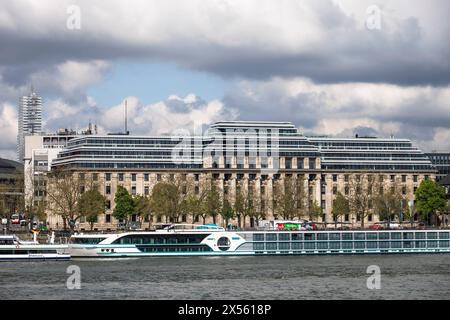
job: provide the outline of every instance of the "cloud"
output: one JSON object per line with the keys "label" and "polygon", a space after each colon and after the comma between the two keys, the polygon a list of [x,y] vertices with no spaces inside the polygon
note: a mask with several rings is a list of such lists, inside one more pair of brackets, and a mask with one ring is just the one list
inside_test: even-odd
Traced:
{"label": "cloud", "polygon": [[86,128],[89,122],[98,124],[99,133],[124,132],[125,99],[127,103],[128,129],[135,135],[151,135],[170,134],[179,129],[186,129],[191,131],[197,126],[204,124],[210,124],[216,121],[226,119],[235,119],[238,115],[235,110],[225,108],[222,102],[218,100],[205,101],[192,93],[185,97],[171,96],[166,100],[148,104],[142,104],[137,97],[130,96],[125,98],[120,104],[101,108],[90,97],[90,105],[76,106],[71,106],[60,100],[54,100],[49,103],[50,111],[48,115],[47,128],[54,131],[61,127],[65,127],[79,130]]}
{"label": "cloud", "polygon": [[0,139],[0,157],[11,159],[15,159],[16,142],[17,130],[17,114],[16,109],[12,105],[3,103],[5,104],[0,104],[0,135],[3,139]]}
{"label": "cloud", "polygon": [[132,6],[122,1],[94,2],[86,0],[75,1],[81,11],[81,30],[71,30],[66,28],[68,6],[74,1],[33,1],[5,2],[0,19],[0,37],[2,41],[0,66],[14,65],[29,68],[74,61],[133,59],[173,62],[184,67],[214,73],[224,77],[239,77],[262,80],[274,77],[306,77],[318,83],[351,82],[371,82],[407,85],[448,85],[450,80],[449,44],[450,30],[447,16],[449,4],[447,0],[413,1],[394,1],[380,0],[377,4],[381,11],[381,30],[366,29],[367,9],[372,1],[291,0],[283,1],[256,0],[252,1],[224,0],[161,1],[135,0]]}
{"label": "cloud", "polygon": [[450,129],[450,86],[444,87],[429,87],[413,86],[405,87],[396,85],[359,83],[317,84],[304,78],[288,79],[277,78],[270,81],[243,81],[231,92],[227,94],[223,100],[226,107],[238,110],[240,119],[247,120],[265,120],[292,121],[304,132],[308,134],[321,134],[345,136],[350,137],[357,133],[361,135],[376,135],[386,137],[393,135],[414,140],[424,149],[448,149],[450,145],[448,133]]}

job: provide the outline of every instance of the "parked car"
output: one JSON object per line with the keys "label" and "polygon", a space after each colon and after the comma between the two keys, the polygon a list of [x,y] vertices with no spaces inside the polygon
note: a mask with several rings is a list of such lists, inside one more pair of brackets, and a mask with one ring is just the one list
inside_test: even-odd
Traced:
{"label": "parked car", "polygon": [[20,224],[20,218],[18,214],[14,214],[12,215],[10,220],[11,224]]}
{"label": "parked car", "polygon": [[392,222],[388,224],[388,228],[391,229],[400,229],[402,228],[400,224],[398,223],[392,223]]}
{"label": "parked car", "polygon": [[376,223],[371,225],[370,224],[369,229],[374,230],[383,230],[384,228],[384,226],[382,224]]}
{"label": "parked car", "polygon": [[424,222],[420,222],[417,224],[417,228],[422,230],[425,229],[426,229],[426,223]]}

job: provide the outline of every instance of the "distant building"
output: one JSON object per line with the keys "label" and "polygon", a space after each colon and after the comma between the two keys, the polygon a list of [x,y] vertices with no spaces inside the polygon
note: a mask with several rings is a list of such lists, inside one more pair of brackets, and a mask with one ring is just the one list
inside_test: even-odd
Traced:
{"label": "distant building", "polygon": [[[72,171],[85,181],[94,181],[107,199],[107,210],[98,220],[94,227],[100,229],[114,229],[120,221],[115,220],[112,214],[115,204],[115,193],[119,185],[124,186],[133,195],[150,195],[154,186],[161,181],[172,181],[177,177],[186,187],[186,192],[198,195],[205,183],[214,182],[222,198],[234,203],[238,194],[244,194],[254,199],[255,206],[268,220],[282,217],[274,195],[287,179],[293,179],[298,188],[302,188],[309,207],[314,201],[322,208],[323,215],[316,219],[321,222],[333,222],[332,205],[338,191],[347,196],[351,192],[349,183],[353,177],[362,181],[378,175],[384,189],[398,185],[405,201],[414,202],[414,192],[424,179],[434,179],[436,171],[427,156],[407,139],[381,138],[339,138],[309,137],[302,135],[291,122],[234,121],[223,121],[213,124],[204,136],[155,136],[103,135],[78,137],[70,140],[51,165],[52,169],[66,169]],[[360,217],[349,214],[342,218],[345,223],[360,223]],[[48,215],[51,226],[62,225],[59,217]],[[368,223],[378,222],[378,215],[370,214],[363,219]],[[147,217],[146,223],[164,221],[164,217]],[[254,226],[254,217],[245,217],[245,225]],[[181,222],[198,222],[189,217],[183,214]],[[88,228],[88,224],[80,220],[79,228]],[[219,216],[216,223],[224,223]],[[205,222],[212,222],[212,218],[208,217]],[[137,217],[132,215],[131,220],[136,221]]]}
{"label": "distant building", "polygon": [[24,145],[25,149],[24,158],[25,192],[25,203],[29,206],[33,205],[36,206],[41,202],[45,200],[46,192],[46,174],[50,171],[53,160],[56,159],[58,153],[65,148],[70,140],[81,136],[93,134],[96,130],[95,128],[93,131],[90,123],[88,130],[79,132],[73,130],[61,129],[52,134],[42,134],[30,136],[26,136]]}
{"label": "distant building", "polygon": [[0,158],[0,216],[9,216],[14,213],[19,213],[18,211],[22,208],[23,200],[23,166],[21,163],[14,161]]}
{"label": "distant building", "polygon": [[444,178],[448,175],[450,174],[450,151],[446,152],[434,152],[425,154],[429,157],[429,158],[432,163],[436,168],[438,172],[436,176],[436,180],[439,181]]}
{"label": "distant building", "polygon": [[25,136],[41,134],[42,128],[42,98],[32,89],[30,95],[22,96],[19,103],[18,127],[17,146],[17,157],[19,162],[23,162],[25,153]]}

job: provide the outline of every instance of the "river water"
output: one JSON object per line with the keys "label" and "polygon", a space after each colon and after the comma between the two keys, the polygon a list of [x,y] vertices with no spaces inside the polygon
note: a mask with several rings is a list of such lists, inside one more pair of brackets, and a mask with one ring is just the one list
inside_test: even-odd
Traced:
{"label": "river water", "polygon": [[[284,299],[450,299],[450,255],[440,254],[432,255],[375,255],[353,256],[296,256],[218,257],[186,257],[121,259],[75,260],[64,262],[0,262],[0,300],[5,299]],[[67,268],[73,264],[79,267],[81,288],[69,290],[66,283],[68,278]],[[367,280],[372,275],[367,273],[367,267],[376,264],[380,269],[380,289],[368,289]]]}

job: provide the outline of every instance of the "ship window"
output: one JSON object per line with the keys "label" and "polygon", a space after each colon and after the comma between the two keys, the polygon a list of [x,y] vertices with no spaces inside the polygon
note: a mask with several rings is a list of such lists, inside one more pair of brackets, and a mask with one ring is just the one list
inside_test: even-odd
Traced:
{"label": "ship window", "polygon": [[435,232],[428,232],[427,235],[427,239],[437,239],[437,233]]}
{"label": "ship window", "polygon": [[426,237],[426,233],[422,232],[416,232],[415,234],[415,238],[418,239],[425,239]]}
{"label": "ship window", "polygon": [[277,248],[277,243],[275,242],[267,242],[266,245],[266,250],[276,250]]}
{"label": "ship window", "polygon": [[379,239],[382,240],[389,240],[389,233],[385,232],[381,232],[380,234],[379,232]]}
{"label": "ship window", "polygon": [[365,240],[365,233],[355,233],[355,240]]}
{"label": "ship window", "polygon": [[401,239],[402,234],[398,232],[395,232],[391,233],[391,239]]}
{"label": "ship window", "polygon": [[317,236],[317,240],[328,240],[328,234],[326,233],[318,233]]}
{"label": "ship window", "polygon": [[367,240],[377,240],[377,233],[367,233]]}
{"label": "ship window", "polygon": [[253,234],[253,241],[264,241],[264,234]]}
{"label": "ship window", "polygon": [[253,243],[253,250],[264,250],[264,243]]}
{"label": "ship window", "polygon": [[277,239],[277,234],[273,233],[269,233],[267,234],[266,235],[266,241],[276,241]]}
{"label": "ship window", "polygon": [[338,233],[330,233],[330,240],[341,240],[340,238],[340,234]]}
{"label": "ship window", "polygon": [[289,241],[290,239],[290,234],[288,233],[280,233],[279,236],[279,240],[282,241]]}
{"label": "ship window", "polygon": [[281,242],[283,243],[279,243],[279,249],[282,250],[289,250],[290,248],[290,243],[288,242]]}
{"label": "ship window", "polygon": [[448,248],[449,246],[449,241],[439,241],[439,247],[444,248]]}
{"label": "ship window", "polygon": [[353,234],[351,233],[343,233],[342,235],[342,239],[345,240],[353,240]]}
{"label": "ship window", "polygon": [[315,240],[315,234],[311,233],[306,233],[304,234],[305,240],[306,241],[311,241]]}
{"label": "ship window", "polygon": [[294,249],[302,249],[302,245],[304,245],[300,242],[294,242],[291,244],[293,250]]}
{"label": "ship window", "polygon": [[292,236],[292,241],[297,241],[302,240],[302,234],[297,233],[293,233]]}
{"label": "ship window", "polygon": [[439,239],[449,239],[449,233],[447,232],[439,232]]}
{"label": "ship window", "polygon": [[414,239],[414,233],[412,232],[404,232],[403,235],[403,239]]}
{"label": "ship window", "polygon": [[224,251],[228,250],[231,244],[231,242],[229,238],[227,237],[220,237],[217,241],[217,245],[220,250]]}

